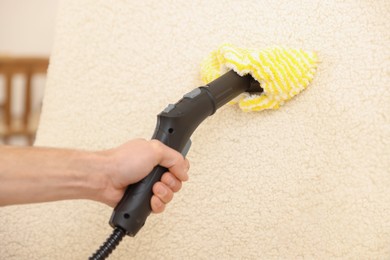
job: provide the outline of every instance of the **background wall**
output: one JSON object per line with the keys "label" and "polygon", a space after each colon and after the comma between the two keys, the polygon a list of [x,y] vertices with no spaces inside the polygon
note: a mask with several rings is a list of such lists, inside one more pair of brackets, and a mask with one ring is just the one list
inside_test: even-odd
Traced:
{"label": "background wall", "polygon": [[[32,56],[47,57],[50,55],[54,39],[55,21],[57,10],[58,0],[36,0],[32,1],[26,0],[0,0],[0,56]],[[20,75],[13,77],[13,87],[15,91],[13,98],[13,113],[16,117],[20,115],[23,108],[24,83],[25,79]],[[40,74],[33,77],[32,85],[33,87],[33,111],[39,113],[41,106],[46,79],[45,75]],[[0,104],[4,103],[5,95],[5,84],[3,75],[0,75]],[[22,138],[12,138],[12,144],[25,144],[26,140]],[[1,115],[0,117],[0,125],[1,123]]]}
{"label": "background wall", "polygon": [[[230,42],[243,47],[262,48],[277,44],[317,51],[321,61],[314,81],[306,91],[278,110],[258,113],[244,113],[236,107],[226,106],[200,126],[193,137],[193,146],[188,155],[191,162],[191,178],[162,215],[151,216],[136,238],[126,238],[113,255],[112,259],[278,259],[388,259],[390,255],[390,112],[390,26],[388,17],[390,6],[389,1],[200,1],[77,1],[63,1],[57,22],[57,34],[52,57],[37,145],[101,149],[117,145],[131,138],[152,136],[157,114],[169,103],[175,102],[186,92],[199,85],[199,64],[205,56],[223,42]],[[51,203],[0,208],[0,259],[86,259],[105,239],[112,229],[107,225],[112,209],[92,201],[67,201]]]}
{"label": "background wall", "polygon": [[54,38],[55,20],[58,0],[36,0],[32,1],[24,0],[0,0],[0,54],[25,55],[40,55],[47,56],[50,54]]}

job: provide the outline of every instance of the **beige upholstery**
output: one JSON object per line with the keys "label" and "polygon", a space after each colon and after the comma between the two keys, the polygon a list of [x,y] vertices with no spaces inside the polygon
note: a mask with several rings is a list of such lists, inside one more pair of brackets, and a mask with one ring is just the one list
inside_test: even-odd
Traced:
{"label": "beige upholstery", "polygon": [[[60,5],[56,37],[36,145],[70,147],[95,150],[111,147],[136,137],[150,138],[154,129],[157,115],[167,104],[177,101],[185,93],[200,84],[199,67],[201,60],[222,42],[230,42],[242,47],[261,48],[277,44],[317,51],[321,61],[315,79],[308,89],[277,111],[245,114],[236,107],[226,106],[201,125],[193,136],[193,145],[188,155],[191,162],[191,178],[162,215],[152,215],[136,238],[127,237],[110,259],[362,259],[390,259],[390,253],[390,96],[389,1],[233,1],[156,1],[96,1],[65,1]],[[91,201],[68,201],[26,206],[18,206],[0,209],[0,255],[5,259],[86,259],[105,239],[112,230],[108,223],[112,209]]]}

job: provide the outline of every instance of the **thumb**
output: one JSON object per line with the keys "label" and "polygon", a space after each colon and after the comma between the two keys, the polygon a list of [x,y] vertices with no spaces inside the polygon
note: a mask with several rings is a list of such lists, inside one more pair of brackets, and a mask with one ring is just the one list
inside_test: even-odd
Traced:
{"label": "thumb", "polygon": [[166,168],[180,180],[183,181],[187,181],[188,179],[189,161],[184,158],[182,154],[171,148],[167,146],[161,142],[157,140],[151,140],[151,143],[156,153],[155,161],[155,165],[160,165]]}

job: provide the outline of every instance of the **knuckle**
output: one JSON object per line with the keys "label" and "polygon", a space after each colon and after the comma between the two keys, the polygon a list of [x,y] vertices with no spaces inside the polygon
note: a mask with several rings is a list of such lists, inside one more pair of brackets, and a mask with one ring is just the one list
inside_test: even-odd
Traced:
{"label": "knuckle", "polygon": [[149,141],[153,148],[160,150],[162,147],[162,143],[159,141],[155,139],[153,139]]}
{"label": "knuckle", "polygon": [[154,196],[152,197],[151,206],[152,208],[154,213],[160,213],[165,210],[165,205],[158,197]]}
{"label": "knuckle", "polygon": [[149,141],[149,143],[153,151],[156,155],[157,158],[161,158],[163,154],[163,144],[159,141],[155,139],[153,139]]}
{"label": "knuckle", "polygon": [[165,196],[163,201],[166,203],[169,203],[173,198],[173,192],[169,189],[166,195]]}
{"label": "knuckle", "polygon": [[179,181],[176,188],[176,192],[180,190],[182,187],[182,183],[183,182]]}

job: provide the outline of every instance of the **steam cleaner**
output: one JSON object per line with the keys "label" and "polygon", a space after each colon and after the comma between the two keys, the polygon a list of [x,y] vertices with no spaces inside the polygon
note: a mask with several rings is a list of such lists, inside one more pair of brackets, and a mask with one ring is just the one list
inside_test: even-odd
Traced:
{"label": "steam cleaner", "polygon": [[[265,109],[276,109],[285,102],[306,88],[313,76],[317,62],[315,54],[300,50],[278,47],[261,51],[238,48],[230,44],[224,44],[217,50],[211,53],[202,65],[202,79],[206,82],[210,82],[205,86],[197,88],[187,93],[176,104],[170,104],[158,115],[156,127],[152,138],[160,141],[172,148],[180,152],[185,156],[190,148],[191,144],[190,137],[196,129],[208,116],[212,115],[221,107],[229,102],[238,104],[243,111],[259,111]],[[157,166],[141,181],[128,187],[123,197],[115,208],[109,222],[114,229],[112,234],[105,242],[89,259],[93,260],[104,259],[115,249],[125,235],[134,237],[144,225],[152,210],[150,204],[153,186],[167,170],[165,167]]]}

